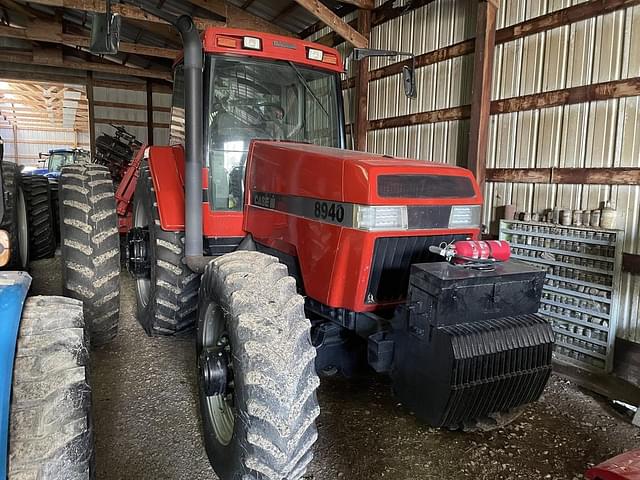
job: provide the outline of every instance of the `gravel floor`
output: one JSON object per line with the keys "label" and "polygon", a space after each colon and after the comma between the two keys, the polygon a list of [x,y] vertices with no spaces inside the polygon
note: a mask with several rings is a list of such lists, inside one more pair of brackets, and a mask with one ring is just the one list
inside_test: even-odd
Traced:
{"label": "gravel floor", "polygon": [[[318,393],[322,410],[318,423],[320,435],[314,460],[307,478],[317,480],[342,478],[352,480],[390,479],[397,480],[437,479],[581,479],[585,468],[624,451],[640,447],[640,431],[570,383],[554,377],[540,402],[527,408],[520,418],[503,429],[489,433],[465,434],[427,428],[394,400],[384,378],[373,376],[353,382],[336,379],[324,380]],[[112,344],[92,352],[92,359],[98,479],[215,479],[202,446],[196,401],[193,338],[148,338],[135,320],[134,283],[127,274],[123,274],[120,334]],[[32,294],[61,294],[60,273],[57,259],[34,262]]]}

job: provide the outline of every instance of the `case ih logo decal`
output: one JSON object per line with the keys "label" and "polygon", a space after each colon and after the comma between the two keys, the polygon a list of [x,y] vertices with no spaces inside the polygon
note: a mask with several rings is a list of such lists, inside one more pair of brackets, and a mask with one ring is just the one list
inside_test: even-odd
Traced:
{"label": "case ih logo decal", "polygon": [[353,227],[353,204],[302,197],[260,192],[254,192],[252,204],[259,207],[283,212],[306,218],[347,227]]}

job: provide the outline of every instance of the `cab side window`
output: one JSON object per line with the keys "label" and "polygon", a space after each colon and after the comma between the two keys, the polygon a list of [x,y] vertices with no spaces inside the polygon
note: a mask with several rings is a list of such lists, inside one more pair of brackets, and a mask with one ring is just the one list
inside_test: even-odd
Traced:
{"label": "cab side window", "polygon": [[170,133],[170,145],[184,145],[185,133],[185,113],[184,106],[185,102],[184,93],[184,69],[182,63],[176,67],[174,75],[174,82],[172,98]]}

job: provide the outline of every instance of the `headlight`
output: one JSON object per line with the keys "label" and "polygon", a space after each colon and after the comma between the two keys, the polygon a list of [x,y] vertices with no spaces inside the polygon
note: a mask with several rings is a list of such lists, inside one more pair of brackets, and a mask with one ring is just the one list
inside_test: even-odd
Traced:
{"label": "headlight", "polygon": [[407,206],[370,206],[356,205],[354,213],[354,226],[359,229],[372,231],[377,230],[408,230]]}
{"label": "headlight", "polygon": [[478,227],[480,226],[481,209],[479,205],[473,206],[452,206],[449,221],[449,228],[455,228]]}

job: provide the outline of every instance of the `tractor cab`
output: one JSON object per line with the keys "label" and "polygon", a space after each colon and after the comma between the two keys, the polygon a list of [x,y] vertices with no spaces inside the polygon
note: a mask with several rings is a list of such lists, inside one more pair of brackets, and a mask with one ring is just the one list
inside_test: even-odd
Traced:
{"label": "tractor cab", "polygon": [[[335,50],[295,39],[288,40],[282,37],[261,33],[230,29],[213,29],[206,30],[203,39],[205,55],[203,84],[204,120],[204,165],[208,172],[208,188],[207,198],[210,209],[220,212],[242,210],[244,173],[250,142],[255,139],[308,143],[322,146],[345,148],[344,116],[341,91],[340,74],[343,70],[340,57]],[[175,94],[172,112],[171,144],[184,144],[184,78],[183,63],[178,63],[175,70],[174,90]]]}
{"label": "tractor cab", "polygon": [[58,177],[63,166],[81,163],[90,162],[91,160],[89,151],[81,149],[74,148],[72,149],[57,149],[51,150],[47,153],[40,153],[40,158],[39,163],[43,165],[39,168],[30,172],[33,174],[44,175],[48,177]]}

